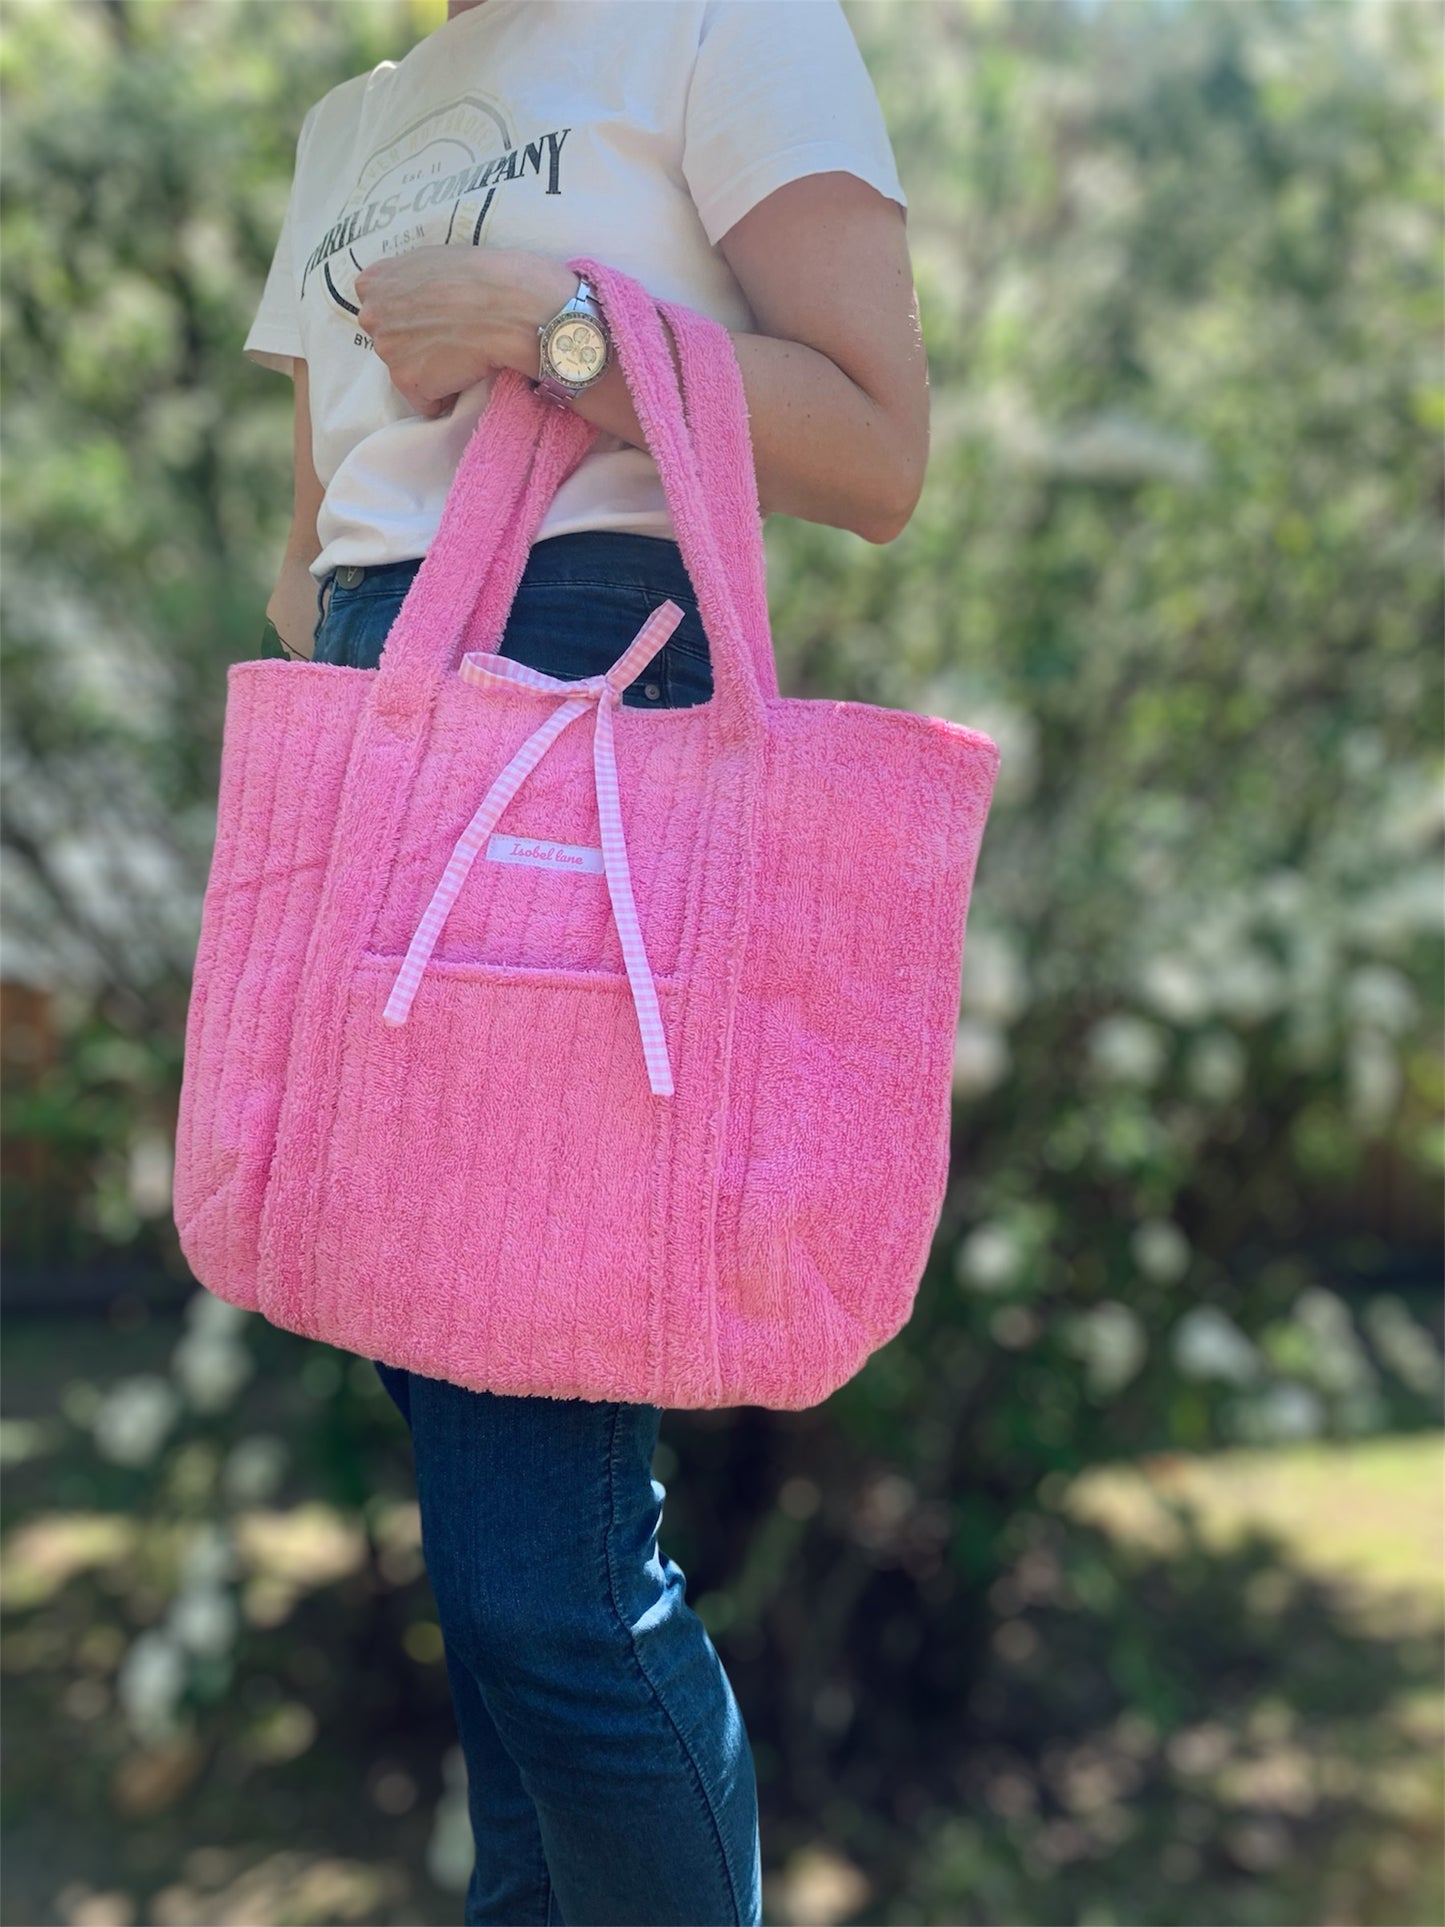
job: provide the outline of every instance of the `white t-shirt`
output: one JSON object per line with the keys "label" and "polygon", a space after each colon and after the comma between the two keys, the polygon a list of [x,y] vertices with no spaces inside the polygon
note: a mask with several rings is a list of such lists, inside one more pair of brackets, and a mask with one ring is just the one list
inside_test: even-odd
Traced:
{"label": "white t-shirt", "polygon": [[[906,206],[877,97],[838,0],[484,0],[428,33],[404,57],[339,83],[307,112],[300,132],[290,199],[259,307],[242,349],[254,361],[291,374],[293,356],[307,360],[315,469],[327,492],[316,523],[322,549],[310,566],[318,580],[334,566],[410,559],[427,553],[462,453],[488,397],[489,380],[466,388],[442,417],[415,414],[355,320],[354,278],[366,264],[425,242],[530,250],[560,260],[588,254],[737,331],[756,324],[716,242],[759,201],[789,181],[820,171],[849,171]],[[541,536],[602,527],[671,536],[671,522],[651,456],[602,434],[547,511]]]}

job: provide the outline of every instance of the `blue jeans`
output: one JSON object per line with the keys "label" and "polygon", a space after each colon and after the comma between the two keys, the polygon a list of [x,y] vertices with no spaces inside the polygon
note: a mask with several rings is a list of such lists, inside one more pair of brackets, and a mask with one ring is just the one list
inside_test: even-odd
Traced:
{"label": "blue jeans", "polygon": [[[579,678],[602,673],[617,659],[656,604],[671,597],[685,612],[677,630],[623,693],[623,704],[655,708],[688,706],[711,699],[713,687],[709,650],[692,585],[676,543],[655,537],[611,530],[556,536],[533,545],[499,647],[500,653],[557,677]],[[376,668],[387,635],[420,563],[420,558],[329,572],[318,582],[314,660],[361,668]]]}
{"label": "blue jeans", "polygon": [[[662,1409],[655,1405],[481,1393],[372,1360],[412,1437],[425,1562],[438,1610],[448,1678],[466,1768],[475,1863],[463,1906],[465,1923],[508,1923],[510,1927],[683,1927],[688,1922],[757,1927],[762,1918],[759,1826],[754,1762],[740,1709],[708,1632],[685,1598],[685,1573],[657,1544],[665,1487],[651,1474]],[[682,627],[624,695],[624,702],[676,705],[708,699],[712,680],[697,605],[676,545],[655,538],[597,532],[536,544],[501,643],[501,652],[557,676],[598,674],[620,655],[650,609],[669,595],[687,611]],[[367,570],[354,585],[320,583],[315,660],[373,668],[418,564],[407,561]]]}

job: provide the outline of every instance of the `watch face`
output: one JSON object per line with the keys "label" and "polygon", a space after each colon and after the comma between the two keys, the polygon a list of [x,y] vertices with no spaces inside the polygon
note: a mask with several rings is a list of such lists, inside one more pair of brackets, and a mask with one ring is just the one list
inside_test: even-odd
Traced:
{"label": "watch face", "polygon": [[589,381],[601,371],[605,361],[607,344],[602,330],[589,318],[581,316],[568,319],[550,335],[546,351],[553,370],[562,381],[577,383]]}

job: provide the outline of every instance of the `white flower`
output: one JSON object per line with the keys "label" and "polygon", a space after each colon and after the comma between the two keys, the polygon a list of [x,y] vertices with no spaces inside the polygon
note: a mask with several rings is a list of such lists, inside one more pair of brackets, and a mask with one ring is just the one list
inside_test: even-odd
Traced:
{"label": "white flower", "polygon": [[1206,1016],[1212,1007],[1208,980],[1202,971],[1187,958],[1175,954],[1153,957],[1141,972],[1140,985],[1143,998],[1172,1023],[1192,1024]]}
{"label": "white flower", "polygon": [[435,1809],[432,1830],[426,1851],[426,1868],[435,1885],[445,1891],[463,1893],[469,1882],[475,1858],[475,1842],[468,1815],[465,1763],[459,1746],[448,1750],[443,1762],[446,1791]]}
{"label": "white flower", "polygon": [[235,1337],[254,1315],[236,1305],[202,1288],[191,1295],[184,1308],[185,1319],[191,1330],[215,1339]]}
{"label": "white flower", "polygon": [[1294,1316],[1312,1340],[1309,1374],[1323,1390],[1341,1394],[1360,1394],[1376,1385],[1376,1375],[1357,1336],[1351,1314],[1343,1299],[1323,1287],[1313,1286],[1301,1293],[1294,1306]]}
{"label": "white flower", "polygon": [[1005,1026],[1027,1007],[1029,992],[1026,976],[1015,947],[1003,933],[992,929],[982,928],[968,933],[965,944],[961,983],[961,1004],[965,1010]]}
{"label": "white flower", "polygon": [[1065,1329],[1069,1347],[1084,1361],[1089,1392],[1097,1396],[1111,1396],[1137,1374],[1147,1355],[1147,1338],[1142,1323],[1131,1309],[1118,1300],[1106,1300],[1071,1319]]}
{"label": "white flower", "polygon": [[1186,1312],[1172,1330],[1171,1348],[1176,1367],[1187,1377],[1200,1380],[1218,1379],[1237,1384],[1246,1384],[1260,1375],[1264,1361],[1257,1348],[1222,1311],[1213,1306],[1198,1305]]}
{"label": "white flower", "polygon": [[1422,851],[1433,855],[1445,830],[1445,785],[1440,780],[1438,770],[1407,766],[1395,768],[1394,779],[1379,828],[1382,845],[1393,851],[1413,853]]}
{"label": "white flower", "polygon": [[172,1355],[172,1367],[192,1404],[200,1411],[215,1412],[224,1409],[253,1372],[254,1366],[250,1353],[240,1345],[203,1328],[190,1331],[179,1341]]}
{"label": "white flower", "polygon": [[1418,998],[1410,981],[1401,970],[1385,964],[1372,964],[1360,968],[1351,975],[1346,986],[1345,999],[1350,1016],[1358,1023],[1368,1024],[1397,1036],[1409,1031],[1418,1014]]}
{"label": "white flower", "polygon": [[1318,1002],[1331,994],[1340,970],[1339,943],[1334,932],[1317,920],[1295,925],[1288,933],[1289,967],[1293,998],[1307,997]]}
{"label": "white flower", "polygon": [[1199,1097],[1215,1102],[1224,1102],[1234,1097],[1243,1086],[1247,1064],[1246,1052],[1238,1040],[1232,1033],[1216,1032],[1197,1040],[1189,1052],[1186,1062],[1186,1075],[1191,1087]]}
{"label": "white flower", "polygon": [[1386,747],[1378,730],[1362,726],[1348,730],[1341,745],[1341,760],[1344,768],[1350,776],[1357,778],[1366,777],[1381,769],[1386,757]]}
{"label": "white flower", "polygon": [[1346,1053],[1347,1105],[1352,1123],[1363,1136],[1378,1136],[1395,1114],[1403,1087],[1403,1074],[1397,1054],[1390,1042],[1379,1031],[1367,1029],[1356,1032],[1350,1039]]}
{"label": "white flower", "polygon": [[142,1632],[130,1647],[117,1674],[117,1694],[123,1709],[137,1737],[144,1740],[160,1739],[173,1729],[175,1707],[185,1687],[187,1669],[184,1651],[166,1631],[152,1628]]}
{"label": "white flower", "polygon": [[1369,1301],[1363,1313],[1363,1319],[1377,1354],[1385,1365],[1411,1390],[1423,1396],[1438,1396],[1445,1378],[1440,1353],[1430,1332],[1413,1318],[1403,1300],[1393,1294],[1384,1294]]}
{"label": "white flower", "polygon": [[231,1576],[234,1568],[234,1556],[231,1538],[226,1528],[216,1521],[207,1521],[192,1534],[181,1562],[180,1579],[182,1587],[213,1587]]}
{"label": "white flower", "polygon": [[981,729],[996,741],[1000,757],[995,784],[996,800],[1005,805],[1029,799],[1036,787],[1039,759],[1038,727],[1033,718],[1019,708],[988,710],[971,725]]}
{"label": "white flower", "polygon": [[955,1264],[956,1275],[960,1283],[985,1292],[1006,1289],[1017,1274],[1023,1256],[1017,1234],[1006,1224],[994,1221],[980,1225],[965,1239],[958,1252]]}
{"label": "white flower", "polygon": [[273,1496],[283,1479],[289,1460],[289,1451],[283,1440],[275,1435],[258,1434],[239,1441],[227,1456],[220,1475],[223,1494],[233,1505],[262,1504]]}
{"label": "white flower", "polygon": [[1159,478],[1182,487],[1196,486],[1207,477],[1212,463],[1207,448],[1191,437],[1120,411],[1110,410],[1047,435],[1036,456],[1050,472],[1103,481],[1117,480],[1132,481]]}
{"label": "white flower", "polygon": [[1336,1062],[1336,1027],[1333,1015],[1324,996],[1298,991],[1286,1019],[1285,1034],[1286,1061],[1293,1067],[1302,1070],[1317,1070]]}
{"label": "white flower", "polygon": [[1385,949],[1394,949],[1424,931],[1434,936],[1441,928],[1445,892],[1441,891],[1438,867],[1434,860],[1390,879],[1372,892],[1363,892],[1349,909],[1349,928],[1364,942]]}
{"label": "white flower", "polygon": [[1261,952],[1245,949],[1226,957],[1213,975],[1213,990],[1216,1007],[1245,1022],[1256,1021],[1273,1014],[1288,1002],[1288,985],[1278,967]]}
{"label": "white flower", "polygon": [[173,1145],[169,1138],[154,1130],[140,1131],[130,1145],[128,1167],[128,1191],[132,1209],[140,1219],[155,1218],[171,1209],[173,1198]]}
{"label": "white flower", "polygon": [[1173,1220],[1151,1219],[1142,1222],[1136,1227],[1131,1240],[1133,1256],[1141,1271],[1152,1280],[1167,1283],[1176,1281],[1187,1271],[1190,1260],[1190,1247],[1188,1241]]}
{"label": "white flower", "polygon": [[1011,1059],[1006,1039],[994,1024],[965,1018],[958,1026],[955,1041],[952,1082],[954,1091],[961,1096],[981,1095],[1001,1083],[1008,1072]]}
{"label": "white flower", "polygon": [[152,1462],[179,1414],[181,1403],[169,1381],[156,1374],[136,1374],[118,1380],[101,1401],[91,1423],[97,1451],[112,1462],[134,1467]]}
{"label": "white flower", "polygon": [[1101,1073],[1112,1080],[1146,1086],[1154,1082],[1163,1066],[1166,1049],[1165,1037],[1159,1026],[1135,1015],[1120,1013],[1101,1020],[1089,1032],[1088,1049],[1092,1062]]}
{"label": "white flower", "polygon": [[1261,916],[1280,925],[1293,925],[1301,919],[1309,896],[1309,883],[1299,871],[1282,869],[1265,875],[1257,885],[1254,893],[1256,906]]}
{"label": "white flower", "polygon": [[1324,1425],[1324,1409],[1318,1396],[1306,1386],[1292,1382],[1284,1382],[1272,1386],[1260,1396],[1251,1400],[1249,1408],[1249,1428],[1251,1436],[1264,1442],[1281,1442],[1318,1436]]}
{"label": "white flower", "polygon": [[179,1644],[198,1654],[217,1655],[228,1651],[234,1642],[238,1624],[236,1605],[230,1595],[210,1585],[199,1585],[180,1593],[173,1602],[168,1617],[168,1629]]}

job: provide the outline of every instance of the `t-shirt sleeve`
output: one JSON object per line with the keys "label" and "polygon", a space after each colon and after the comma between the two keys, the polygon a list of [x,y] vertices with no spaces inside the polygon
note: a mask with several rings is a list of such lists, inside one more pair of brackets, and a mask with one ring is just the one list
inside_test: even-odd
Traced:
{"label": "t-shirt sleeve", "polygon": [[701,37],[686,107],[683,171],[708,238],[713,245],[756,204],[788,182],[817,172],[851,172],[906,209],[907,204],[876,92],[839,0],[712,0],[703,10]]}
{"label": "t-shirt sleeve", "polygon": [[292,376],[294,359],[306,357],[300,330],[299,306],[295,275],[293,225],[302,159],[315,112],[314,106],[306,115],[299,133],[292,182],[279,234],[259,304],[241,351],[258,364]]}

